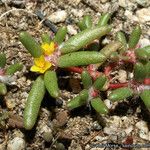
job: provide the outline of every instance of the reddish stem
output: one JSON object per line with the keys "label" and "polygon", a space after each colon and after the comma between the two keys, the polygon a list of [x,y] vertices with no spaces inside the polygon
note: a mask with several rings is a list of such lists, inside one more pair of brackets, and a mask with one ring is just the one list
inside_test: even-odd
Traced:
{"label": "reddish stem", "polygon": [[93,90],[91,94],[91,95],[93,98],[98,96],[99,94],[98,90]]}
{"label": "reddish stem", "polygon": [[67,70],[72,72],[79,73],[81,74],[83,70],[83,68],[77,67],[68,67]]}
{"label": "reddish stem", "polygon": [[5,74],[5,70],[0,68],[0,76],[6,75]]}
{"label": "reddish stem", "polygon": [[128,83],[127,82],[125,83],[114,83],[109,85],[110,90],[111,89],[115,89],[123,87],[128,87]]}
{"label": "reddish stem", "polygon": [[145,80],[144,78],[144,84],[146,85],[150,85],[150,78],[146,78]]}
{"label": "reddish stem", "polygon": [[[100,72],[89,69],[87,69],[87,70],[91,76],[94,80],[98,77],[99,77],[101,73]],[[67,70],[73,72],[80,73],[81,74],[84,69],[80,67],[68,67]]]}

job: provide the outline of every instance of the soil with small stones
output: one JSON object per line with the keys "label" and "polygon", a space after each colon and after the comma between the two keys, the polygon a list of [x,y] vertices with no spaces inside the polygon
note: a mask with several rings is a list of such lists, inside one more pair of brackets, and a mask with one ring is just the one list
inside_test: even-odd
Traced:
{"label": "soil with small stones", "polygon": [[[108,116],[100,116],[88,107],[83,107],[72,111],[68,111],[65,104],[83,88],[80,82],[80,76],[77,74],[72,74],[61,70],[58,72],[59,82],[59,86],[61,89],[61,98],[56,100],[53,99],[46,94],[42,104],[37,122],[34,128],[30,131],[26,131],[23,127],[22,119],[26,101],[33,82],[36,79],[37,75],[29,71],[33,63],[32,57],[25,49],[19,41],[18,36],[21,31],[27,31],[37,39],[37,41],[41,41],[40,36],[42,33],[46,32],[52,35],[57,28],[63,25],[66,25],[68,29],[68,34],[66,38],[77,33],[78,29],[76,25],[77,21],[87,14],[91,15],[95,24],[98,20],[99,16],[104,12],[111,12],[112,14],[111,22],[113,26],[113,30],[109,36],[103,42],[107,43],[111,40],[113,40],[117,31],[121,30],[125,31],[126,35],[130,34],[134,26],[139,23],[142,28],[142,42],[150,42],[150,14],[145,12],[150,12],[150,4],[149,0],[98,0],[29,0],[25,1],[21,0],[15,1],[7,0],[9,1],[0,0],[0,51],[5,53],[7,57],[7,66],[16,62],[22,62],[24,66],[23,71],[15,73],[16,81],[8,87],[8,92],[6,96],[0,98],[0,150],[51,150],[61,150],[65,149],[74,150],[120,149],[137,149],[137,146],[141,146],[140,149],[148,150],[150,147],[150,133],[149,129],[150,125],[150,114],[142,103],[140,99],[135,98],[127,100],[123,102],[113,104],[113,109]],[[37,15],[37,12],[42,12],[45,16],[42,21]],[[53,15],[52,14],[57,12],[62,11],[61,16]],[[132,146],[129,148],[120,146],[124,144],[128,144]],[[46,19],[51,19],[52,23],[48,21],[46,23]],[[134,146],[131,144],[138,144]]]}

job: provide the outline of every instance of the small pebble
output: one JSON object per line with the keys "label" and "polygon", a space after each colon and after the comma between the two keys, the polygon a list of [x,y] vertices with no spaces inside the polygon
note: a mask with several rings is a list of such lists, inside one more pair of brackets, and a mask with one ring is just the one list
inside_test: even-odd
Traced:
{"label": "small pebble", "polygon": [[100,142],[108,139],[108,136],[103,136],[105,137],[100,136],[96,136],[95,139]]}
{"label": "small pebble", "polygon": [[104,3],[108,2],[108,0],[101,0],[102,3]]}
{"label": "small pebble", "polygon": [[119,0],[118,4],[119,2],[119,6],[120,6],[129,10],[133,10],[132,11],[137,7],[136,3],[131,1],[132,0]]}
{"label": "small pebble", "polygon": [[64,22],[66,20],[67,16],[67,12],[63,10],[62,10],[55,12],[48,17],[48,19],[54,23]]}
{"label": "small pebble", "polygon": [[77,34],[77,30],[71,25],[69,25],[67,26],[68,32],[70,35],[74,35]]}
{"label": "small pebble", "polygon": [[126,82],[127,78],[127,72],[124,70],[120,69],[118,72],[118,79],[120,83],[122,83]]}
{"label": "small pebble", "polygon": [[93,125],[93,129],[97,131],[101,130],[102,128],[102,127],[98,122],[94,122]]}
{"label": "small pebble", "polygon": [[53,136],[51,132],[44,132],[43,134],[43,138],[46,142],[50,142],[53,138]]}
{"label": "small pebble", "polygon": [[139,135],[142,139],[149,140],[149,130],[147,126],[147,123],[144,121],[140,121],[138,122],[137,122],[135,126],[139,129]]}
{"label": "small pebble", "polygon": [[19,137],[16,137],[10,141],[8,141],[8,143],[7,150],[24,150],[25,148],[25,143],[24,139],[23,139]]}
{"label": "small pebble", "polygon": [[136,2],[140,5],[144,7],[146,7],[150,6],[150,1],[148,0],[136,0]]}
{"label": "small pebble", "polygon": [[16,105],[16,103],[14,99],[5,99],[6,105],[8,109],[13,109]]}
{"label": "small pebble", "polygon": [[107,109],[111,109],[111,108],[113,105],[111,101],[107,99],[105,100],[104,101],[105,105],[109,108]]}
{"label": "small pebble", "polygon": [[71,12],[74,16],[79,17],[79,18],[83,16],[84,12],[83,14],[83,10],[79,9],[72,9]]}
{"label": "small pebble", "polygon": [[137,16],[133,15],[132,11],[126,10],[124,14],[128,19],[134,21],[138,21],[138,20]]}
{"label": "small pebble", "polygon": [[43,138],[46,142],[50,142],[53,138],[53,136],[51,128],[50,128],[46,125],[44,125],[41,130],[43,132],[42,135],[43,133]]}
{"label": "small pebble", "polygon": [[66,150],[64,145],[61,143],[56,143],[55,145],[57,150]]}
{"label": "small pebble", "polygon": [[140,40],[139,43],[141,47],[142,48],[146,46],[150,45],[150,40],[146,38],[144,38]]}
{"label": "small pebble", "polygon": [[136,15],[138,18],[139,22],[144,23],[150,21],[150,7],[148,8],[144,8],[136,11]]}
{"label": "small pebble", "polygon": [[68,120],[68,112],[66,111],[61,111],[56,114],[57,125],[60,127],[64,126],[67,122]]}
{"label": "small pebble", "polygon": [[139,129],[142,130],[147,133],[149,131],[147,125],[148,124],[144,121],[141,121],[137,122],[135,126]]}
{"label": "small pebble", "polygon": [[129,126],[129,127],[125,129],[125,132],[128,136],[133,130],[133,126]]}

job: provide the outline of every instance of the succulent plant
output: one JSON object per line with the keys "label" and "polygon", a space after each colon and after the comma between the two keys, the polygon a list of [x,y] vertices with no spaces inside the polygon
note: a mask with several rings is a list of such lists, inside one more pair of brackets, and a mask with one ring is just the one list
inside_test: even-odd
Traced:
{"label": "succulent plant", "polygon": [[[113,101],[118,101],[123,100],[136,94],[140,96],[143,101],[148,109],[150,109],[149,99],[147,98],[150,93],[150,54],[150,46],[147,46],[141,49],[138,45],[141,33],[141,29],[139,25],[135,27],[130,36],[128,42],[123,32],[119,31],[116,35],[116,40],[111,42],[107,45],[101,48],[101,45],[100,45],[102,37],[106,35],[111,31],[112,27],[108,24],[111,14],[105,12],[100,18],[96,26],[94,26],[91,18],[89,15],[85,16],[82,20],[78,22],[78,26],[80,30],[76,35],[71,37],[66,41],[64,42],[67,31],[67,27],[61,27],[53,38],[52,38],[46,33],[41,36],[42,42],[40,45],[28,32],[20,32],[20,40],[22,43],[32,56],[34,60],[34,64],[30,70],[39,74],[32,87],[28,98],[24,113],[24,125],[27,130],[32,129],[37,119],[39,111],[46,89],[52,98],[57,98],[61,96],[60,91],[58,85],[58,81],[56,73],[58,68],[64,68],[69,71],[76,72],[81,74],[82,82],[84,89],[80,92],[78,96],[69,101],[67,105],[68,109],[73,109],[87,104],[92,106],[95,110],[97,112],[101,114],[106,114],[110,113],[101,96],[101,91],[107,92],[108,90],[111,91],[107,98]],[[128,64],[132,64],[132,71],[134,75],[134,78],[125,83],[113,83],[111,75],[111,72],[117,68],[128,65]]]}

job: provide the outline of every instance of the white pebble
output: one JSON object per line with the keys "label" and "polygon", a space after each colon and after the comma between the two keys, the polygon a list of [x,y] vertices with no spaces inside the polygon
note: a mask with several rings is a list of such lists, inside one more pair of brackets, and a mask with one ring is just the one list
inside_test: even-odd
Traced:
{"label": "white pebble", "polygon": [[136,2],[140,5],[144,7],[150,6],[150,1],[148,0],[136,0]]}
{"label": "white pebble", "polygon": [[107,136],[101,137],[103,136],[96,136],[95,139],[100,142],[103,141],[107,140],[109,138]]}
{"label": "white pebble", "polygon": [[126,0],[119,0],[119,2],[118,2],[121,7],[126,7],[127,5],[127,4]]}
{"label": "white pebble", "polygon": [[144,132],[141,130],[139,132],[139,137],[143,138],[141,139],[149,140],[149,135]]}
{"label": "white pebble", "polygon": [[142,38],[144,39],[141,39],[139,43],[141,46],[141,48],[146,46],[150,45],[150,40],[146,38]]}
{"label": "white pebble", "polygon": [[109,0],[101,0],[102,3],[105,3]]}
{"label": "white pebble", "polygon": [[119,2],[119,6],[120,6],[129,10],[132,10],[136,8],[137,6],[135,2],[132,1],[134,0],[130,1],[132,0],[119,0],[118,4]]}
{"label": "white pebble", "polygon": [[68,25],[67,28],[68,32],[70,35],[74,35],[77,34],[77,30],[71,25]]}
{"label": "white pebble", "polygon": [[84,13],[83,14],[83,10],[79,9],[72,9],[71,12],[74,16],[78,17],[82,17]]}
{"label": "white pebble", "polygon": [[118,79],[120,83],[122,83],[126,82],[127,78],[127,72],[124,70],[120,69],[118,72]]}
{"label": "white pebble", "polygon": [[124,14],[127,18],[133,21],[138,21],[138,20],[137,16],[133,15],[132,11],[126,10]]}
{"label": "white pebble", "polygon": [[48,19],[54,23],[64,22],[66,20],[67,16],[67,12],[63,10],[62,10],[55,12],[48,17]]}
{"label": "white pebble", "polygon": [[148,8],[144,8],[136,11],[136,15],[138,18],[139,22],[144,23],[150,21],[150,7]]}
{"label": "white pebble", "polygon": [[145,132],[146,133],[148,133],[149,129],[148,131],[147,123],[144,121],[140,121],[138,122],[137,122],[135,126],[139,129]]}
{"label": "white pebble", "polygon": [[135,126],[139,129],[139,135],[142,139],[149,140],[149,131],[147,125],[147,123],[143,121],[138,121],[140,122],[137,122]]}
{"label": "white pebble", "polygon": [[132,131],[133,130],[133,126],[130,126],[124,130],[127,135],[129,135]]}
{"label": "white pebble", "polygon": [[112,106],[113,105],[111,101],[107,99],[105,100],[104,101],[105,104],[108,108],[109,110]]}
{"label": "white pebble", "polygon": [[25,143],[24,139],[23,139],[19,137],[15,137],[14,139],[8,142],[7,150],[24,150],[25,148]]}

